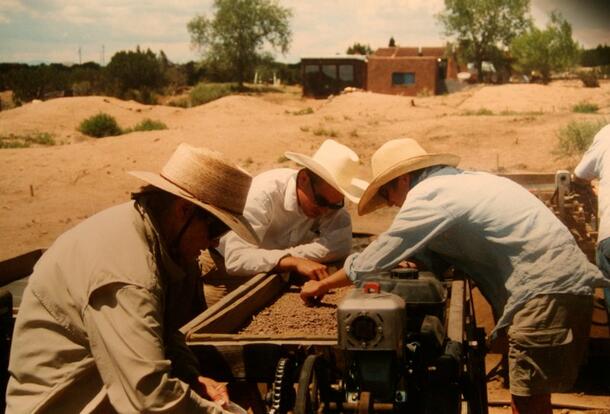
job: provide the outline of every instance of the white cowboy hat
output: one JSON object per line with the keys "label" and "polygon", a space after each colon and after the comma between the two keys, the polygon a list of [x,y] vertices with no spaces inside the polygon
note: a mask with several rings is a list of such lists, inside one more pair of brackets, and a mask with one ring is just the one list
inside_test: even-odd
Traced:
{"label": "white cowboy hat", "polygon": [[129,171],[130,174],[154,186],[184,199],[206,210],[222,221],[242,238],[254,244],[259,244],[258,239],[251,226],[242,215],[252,178],[248,173],[226,161],[220,153],[204,148],[197,148],[181,143],[162,169],[160,174],[142,171]]}
{"label": "white cowboy hat", "polygon": [[312,157],[307,156],[303,154],[292,152],[285,152],[285,156],[310,170],[348,198],[351,202],[358,203],[361,195],[368,183],[356,177],[359,166],[359,157],[353,150],[331,139],[326,139]]}
{"label": "white cowboy hat", "polygon": [[443,153],[427,153],[414,139],[393,139],[383,144],[373,155],[371,161],[371,166],[373,179],[365,190],[358,205],[358,212],[360,216],[371,212],[385,205],[386,201],[378,193],[379,188],[395,178],[407,173],[428,167],[438,165],[442,165],[457,166],[460,160],[459,156],[453,154]]}

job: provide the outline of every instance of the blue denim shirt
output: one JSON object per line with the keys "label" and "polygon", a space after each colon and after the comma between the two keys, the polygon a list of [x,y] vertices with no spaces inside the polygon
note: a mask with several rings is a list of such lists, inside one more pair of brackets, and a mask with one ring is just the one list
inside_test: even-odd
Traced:
{"label": "blue denim shirt", "polygon": [[568,230],[542,202],[522,187],[510,180],[485,173],[464,171],[450,167],[436,168],[424,172],[412,186],[402,207],[388,230],[382,234],[362,252],[353,254],[345,261],[344,270],[353,282],[369,274],[392,268],[401,261],[420,254],[434,253],[470,276],[490,303],[499,319],[495,331],[510,324],[515,313],[535,295],[565,293],[580,295],[591,295],[595,286],[610,286],[610,280],[604,278],[597,268],[589,262]]}

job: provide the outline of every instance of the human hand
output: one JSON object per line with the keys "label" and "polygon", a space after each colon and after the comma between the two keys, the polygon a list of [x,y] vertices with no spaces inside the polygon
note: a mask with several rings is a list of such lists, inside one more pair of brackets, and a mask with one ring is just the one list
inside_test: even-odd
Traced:
{"label": "human hand", "polygon": [[198,380],[202,387],[204,395],[208,396],[210,399],[222,407],[226,407],[230,401],[227,389],[225,384],[217,382],[212,379],[207,377],[199,376]]}
{"label": "human hand", "polygon": [[310,280],[303,285],[301,289],[300,296],[303,301],[307,304],[311,303],[317,299],[321,299],[321,298],[327,291],[326,287],[320,281],[314,280]]}
{"label": "human hand", "polygon": [[277,270],[286,270],[295,272],[312,280],[320,280],[329,276],[328,270],[326,265],[308,259],[291,256],[286,256],[280,260],[276,269]]}
{"label": "human hand", "polygon": [[397,267],[401,268],[405,268],[418,269],[418,266],[415,262],[405,260],[398,263]]}

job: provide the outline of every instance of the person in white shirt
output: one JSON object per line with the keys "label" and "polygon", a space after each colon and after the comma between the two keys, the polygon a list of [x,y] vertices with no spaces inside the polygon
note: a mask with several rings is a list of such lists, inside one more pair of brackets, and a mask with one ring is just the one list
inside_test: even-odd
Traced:
{"label": "person in white shirt", "polygon": [[233,281],[236,286],[243,277],[268,272],[294,272],[311,279],[320,279],[328,276],[326,263],[343,259],[350,253],[352,236],[351,219],[344,205],[344,197],[356,203],[367,183],[357,178],[360,158],[351,149],[333,140],[329,139],[324,141],[312,157],[294,152],[286,152],[285,156],[304,167],[299,170],[284,168],[267,171],[255,177],[247,198],[244,215],[262,242],[257,246],[246,241],[233,231],[221,239],[218,251],[224,256],[225,269],[215,272],[216,276],[203,276],[208,307],[231,288],[226,286]]}
{"label": "person in white shirt", "polygon": [[610,284],[579,248],[570,232],[541,201],[513,181],[486,173],[465,171],[455,168],[460,158],[451,154],[429,154],[412,139],[397,139],[386,143],[376,151],[372,158],[373,180],[362,196],[358,208],[359,214],[366,214],[386,204],[400,209],[389,229],[383,233],[362,252],[353,254],[346,259],[343,269],[320,281],[308,281],[301,290],[303,300],[325,294],[329,289],[362,281],[366,276],[394,268],[402,261],[413,259],[433,259],[453,266],[471,277],[492,307],[499,320],[491,336],[507,335],[509,343],[509,377],[514,413],[552,414],[550,393],[569,389],[575,380],[586,347],[591,321],[593,288]]}
{"label": "person in white shirt", "polygon": [[[610,124],[602,128],[595,136],[591,145],[583,156],[580,162],[576,167],[574,171],[575,181],[575,185],[585,184],[590,192],[590,182],[594,179],[599,179],[598,194],[598,210],[599,224],[596,257],[597,264],[601,271],[610,279]],[[606,305],[610,312],[610,288],[606,288],[604,292],[605,294]]]}

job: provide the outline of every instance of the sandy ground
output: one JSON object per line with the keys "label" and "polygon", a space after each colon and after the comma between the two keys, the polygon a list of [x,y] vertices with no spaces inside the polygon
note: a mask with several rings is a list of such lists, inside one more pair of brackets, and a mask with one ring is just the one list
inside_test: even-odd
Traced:
{"label": "sandy ground", "polygon": [[[552,171],[574,165],[575,160],[558,159],[553,155],[557,130],[572,120],[610,118],[610,82],[603,83],[601,88],[589,89],[581,87],[579,82],[558,82],[548,86],[534,85],[479,86],[451,95],[414,99],[415,107],[410,106],[410,98],[361,92],[342,95],[326,100],[301,99],[298,89],[288,89],[286,93],[257,96],[230,96],[199,107],[186,109],[160,106],[151,106],[104,97],[59,98],[0,112],[0,135],[48,132],[63,146],[0,150],[0,195],[0,260],[35,248],[48,246],[58,235],[81,220],[108,206],[127,200],[130,192],[137,189],[141,182],[125,173],[130,170],[159,170],[180,141],[220,150],[253,174],[275,167],[295,166],[281,157],[286,149],[312,154],[322,141],[332,135],[339,141],[353,148],[363,158],[362,176],[369,177],[367,165],[374,150],[387,140],[398,137],[415,137],[428,151],[451,151],[462,156],[461,167],[491,171]],[[124,129],[146,118],[164,121],[168,130],[136,133],[100,139],[87,138],[76,130],[82,120],[100,112],[110,113]],[[356,227],[382,230],[393,213],[387,209],[378,215],[355,218]],[[570,111],[572,106],[582,100],[600,105],[599,114],[577,114]],[[497,114],[509,110],[510,115],[472,116],[465,113],[485,108]],[[308,107],[313,109],[313,114],[295,115],[298,111]]]}
{"label": "sandy ground", "polygon": [[[179,143],[184,142],[221,151],[253,175],[271,168],[296,166],[282,156],[288,150],[312,154],[324,139],[331,137],[351,147],[362,157],[362,177],[369,178],[368,164],[372,153],[386,140],[401,137],[416,138],[429,152],[454,152],[462,157],[460,167],[495,172],[526,171],[551,171],[574,167],[576,159],[558,159],[555,154],[557,131],[573,120],[610,120],[610,81],[603,81],[600,88],[584,89],[579,81],[561,81],[546,85],[525,85],[475,86],[451,95],[415,98],[395,96],[358,92],[338,96],[325,100],[301,99],[299,88],[287,88],[284,92],[257,96],[230,96],[199,107],[186,109],[163,106],[148,106],[107,97],[82,97],[54,99],[0,112],[0,135],[49,132],[61,146],[0,150],[0,260],[41,247],[48,247],[59,234],[103,208],[126,201],[141,183],[125,173],[130,170],[158,171]],[[111,114],[123,128],[130,127],[146,118],[163,121],[168,130],[136,133],[100,139],[85,137],[76,129],[82,120],[101,111]],[[384,230],[396,211],[389,209],[364,217],[357,217],[351,204],[355,230],[376,232]],[[572,106],[585,100],[600,107],[598,114],[579,114],[571,111]],[[469,115],[482,109],[493,111],[494,115]],[[602,406],[610,407],[610,397],[600,397]],[[308,108],[313,110],[312,114],[298,115],[299,111]],[[596,407],[600,402],[592,397]]]}

